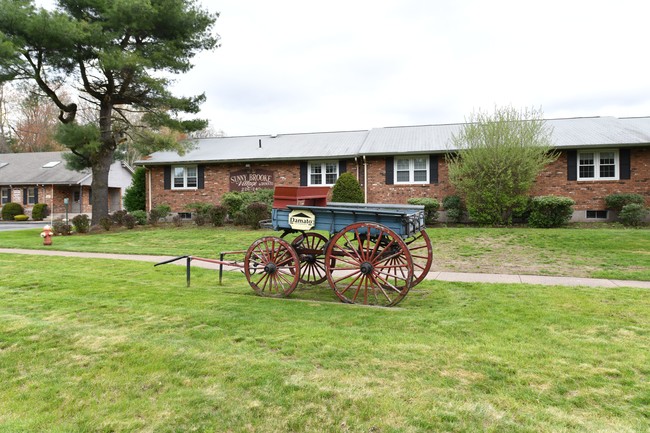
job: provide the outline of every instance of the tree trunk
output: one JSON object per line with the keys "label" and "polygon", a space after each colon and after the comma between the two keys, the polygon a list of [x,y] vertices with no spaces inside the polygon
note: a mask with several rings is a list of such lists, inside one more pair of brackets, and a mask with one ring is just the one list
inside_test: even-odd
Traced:
{"label": "tree trunk", "polygon": [[91,225],[98,225],[101,218],[109,216],[109,205],[108,182],[110,167],[113,162],[116,143],[112,131],[112,103],[108,97],[100,102],[100,115],[99,119],[100,133],[100,148],[92,162],[92,214]]}

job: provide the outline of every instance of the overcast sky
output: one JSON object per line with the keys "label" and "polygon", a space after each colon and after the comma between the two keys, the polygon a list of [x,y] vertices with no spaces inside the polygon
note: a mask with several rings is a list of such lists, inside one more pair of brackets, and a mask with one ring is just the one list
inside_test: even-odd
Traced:
{"label": "overcast sky", "polygon": [[192,72],[178,77],[175,92],[186,96],[206,92],[207,100],[200,115],[210,120],[211,126],[231,136],[240,135],[368,129],[378,127],[463,122],[472,112],[480,109],[490,111],[497,105],[542,108],[546,118],[589,116],[650,116],[650,68],[648,20],[650,9],[649,1],[551,0],[544,1],[508,0],[338,0],[319,1],[291,0],[198,0],[204,7],[221,14],[214,29],[221,37],[221,48],[197,56]]}

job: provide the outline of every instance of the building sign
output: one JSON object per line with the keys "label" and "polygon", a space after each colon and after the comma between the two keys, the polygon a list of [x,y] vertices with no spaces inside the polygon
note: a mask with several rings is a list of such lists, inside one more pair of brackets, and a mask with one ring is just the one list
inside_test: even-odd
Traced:
{"label": "building sign", "polygon": [[12,191],[12,202],[18,203],[22,203],[23,202],[23,198],[22,196],[23,192],[22,189],[18,189],[14,188]]}
{"label": "building sign", "polygon": [[262,189],[274,189],[274,172],[270,170],[258,169],[256,170],[242,170],[230,173],[230,184],[229,191],[248,192],[253,192]]}
{"label": "building sign", "polygon": [[295,230],[299,230],[303,231],[312,229],[315,224],[315,215],[311,211],[307,210],[299,209],[295,209],[290,212],[288,218],[288,222],[291,228]]}

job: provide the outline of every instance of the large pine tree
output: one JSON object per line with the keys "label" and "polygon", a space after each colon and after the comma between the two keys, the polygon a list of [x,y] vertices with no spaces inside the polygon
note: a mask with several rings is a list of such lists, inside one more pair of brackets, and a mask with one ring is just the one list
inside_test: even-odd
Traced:
{"label": "large pine tree", "polygon": [[[58,0],[56,9],[52,11],[36,7],[32,0],[0,0],[0,80],[28,79],[34,81],[59,108],[61,127],[57,137],[75,156],[69,165],[92,168],[93,225],[108,214],[108,173],[119,142],[128,134],[138,134],[137,140],[150,142],[152,149],[181,148],[172,135],[156,134],[141,134],[141,128],[132,128],[127,114],[129,110],[141,112],[149,131],[172,130],[186,132],[203,129],[208,123],[202,119],[182,120],[177,116],[181,113],[196,113],[206,96],[180,97],[172,95],[169,89],[172,74],[184,73],[192,68],[191,60],[199,51],[217,48],[218,36],[212,31],[217,15],[204,10],[192,0]],[[77,104],[62,98],[67,85],[72,86],[86,101],[91,101],[96,108],[96,122],[81,124],[77,117]]]}

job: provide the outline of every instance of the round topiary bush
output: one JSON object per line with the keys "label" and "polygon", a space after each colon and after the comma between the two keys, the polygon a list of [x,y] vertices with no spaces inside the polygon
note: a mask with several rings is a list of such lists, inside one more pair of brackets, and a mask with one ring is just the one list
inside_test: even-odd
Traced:
{"label": "round topiary bush", "polygon": [[6,221],[13,221],[15,218],[15,216],[24,214],[23,206],[18,203],[10,202],[3,205],[1,213],[2,215],[2,219]]}
{"label": "round topiary bush", "polygon": [[332,202],[355,203],[364,203],[364,194],[358,181],[352,173],[344,173],[340,175],[335,184],[332,191]]}
{"label": "round topiary bush", "polygon": [[43,203],[38,203],[33,206],[32,213],[32,219],[36,221],[41,221],[49,215],[49,210],[47,204]]}
{"label": "round topiary bush", "polygon": [[79,214],[72,218],[71,222],[74,228],[77,233],[88,233],[90,226],[90,220],[88,216],[84,214]]}

